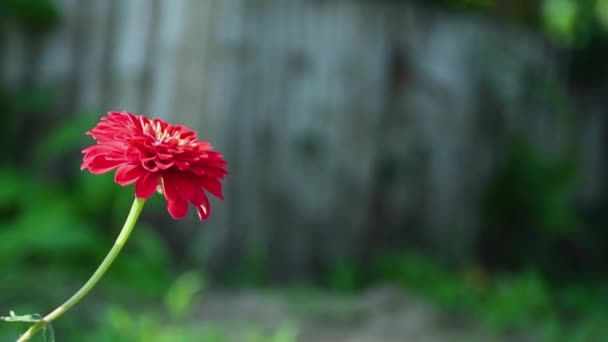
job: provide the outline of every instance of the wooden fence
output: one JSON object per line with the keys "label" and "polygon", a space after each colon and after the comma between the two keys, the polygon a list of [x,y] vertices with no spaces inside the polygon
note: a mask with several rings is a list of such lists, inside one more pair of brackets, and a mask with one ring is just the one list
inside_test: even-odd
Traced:
{"label": "wooden fence", "polygon": [[[245,258],[257,257],[286,278],[304,275],[341,258],[366,255],[379,246],[421,243],[450,257],[465,258],[475,243],[479,227],[480,194],[492,170],[500,162],[507,132],[521,129],[551,148],[560,146],[562,136],[548,100],[526,101],[532,86],[529,81],[531,70],[549,80],[557,79],[552,51],[530,33],[507,27],[497,27],[481,18],[379,1],[186,0],[56,0],[63,16],[61,24],[48,34],[33,37],[14,29],[5,39],[3,83],[16,87],[30,81],[50,85],[60,92],[62,113],[121,110],[147,114],[190,125],[227,155],[231,170],[224,203],[213,202],[213,216],[204,226],[205,259],[210,266],[225,267]],[[601,155],[601,130],[592,130],[603,119],[593,114],[581,124],[589,149],[582,188],[594,189],[603,166],[593,162]]]}

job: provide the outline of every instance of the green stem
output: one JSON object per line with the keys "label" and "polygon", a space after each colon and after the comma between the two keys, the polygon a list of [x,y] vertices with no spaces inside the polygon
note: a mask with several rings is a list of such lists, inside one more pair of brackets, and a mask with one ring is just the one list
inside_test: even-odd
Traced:
{"label": "green stem", "polygon": [[59,317],[86,296],[96,284],[103,276],[115,259],[121,250],[132,231],[143,208],[145,200],[136,198],[133,203],[127,218],[123,227],[113,246],[103,261],[99,266],[95,272],[85,284],[70,298],[63,304],[44,317],[39,321],[30,327],[16,342],[23,342],[28,341],[35,333]]}

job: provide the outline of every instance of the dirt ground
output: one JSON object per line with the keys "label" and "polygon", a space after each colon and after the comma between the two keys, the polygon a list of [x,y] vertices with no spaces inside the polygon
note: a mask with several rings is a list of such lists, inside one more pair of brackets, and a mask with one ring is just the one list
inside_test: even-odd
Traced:
{"label": "dirt ground", "polygon": [[431,305],[400,289],[386,288],[379,288],[351,296],[338,296],[334,294],[300,291],[279,292],[275,291],[243,290],[234,293],[214,292],[205,294],[201,309],[201,320],[221,326],[233,334],[234,341],[242,340],[249,327],[255,327],[266,332],[280,331],[284,334],[297,336],[296,341],[309,342],[427,342],[462,341],[473,342],[526,341],[521,338],[496,337],[483,332],[481,328],[461,318],[446,314]]}

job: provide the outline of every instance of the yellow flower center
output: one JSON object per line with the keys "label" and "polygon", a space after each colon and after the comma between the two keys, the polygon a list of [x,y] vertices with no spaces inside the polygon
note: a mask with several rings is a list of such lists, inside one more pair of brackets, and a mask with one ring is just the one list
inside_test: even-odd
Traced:
{"label": "yellow flower center", "polygon": [[155,136],[156,142],[155,144],[171,144],[172,142],[176,142],[178,146],[184,146],[189,143],[189,139],[182,138],[180,132],[176,130],[171,133],[167,128],[163,129],[161,126],[160,122],[150,124],[145,124],[145,129],[149,130]]}

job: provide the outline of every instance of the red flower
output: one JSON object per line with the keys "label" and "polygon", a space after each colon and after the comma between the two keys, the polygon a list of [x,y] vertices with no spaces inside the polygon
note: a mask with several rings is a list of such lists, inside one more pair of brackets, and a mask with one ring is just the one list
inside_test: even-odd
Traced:
{"label": "red flower", "polygon": [[142,115],[135,116],[128,112],[109,112],[93,129],[87,132],[98,143],[83,150],[84,155],[81,170],[87,169],[94,174],[102,174],[116,169],[115,182],[122,186],[135,183],[135,196],[141,199],[147,199],[157,190],[163,194],[167,201],[167,208],[172,217],[177,219],[185,217],[188,211],[188,202],[194,203],[201,221],[210,215],[210,205],[206,191],[223,200],[221,180],[228,174],[226,162],[221,154],[212,150],[212,146],[207,142],[197,141],[196,133],[183,126],[173,125],[159,119],[150,119]]}

